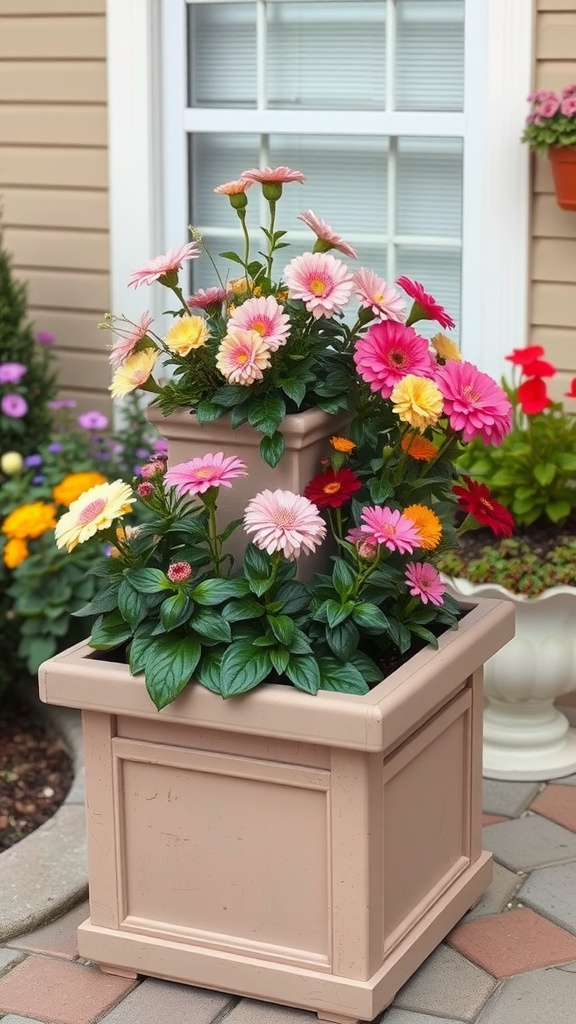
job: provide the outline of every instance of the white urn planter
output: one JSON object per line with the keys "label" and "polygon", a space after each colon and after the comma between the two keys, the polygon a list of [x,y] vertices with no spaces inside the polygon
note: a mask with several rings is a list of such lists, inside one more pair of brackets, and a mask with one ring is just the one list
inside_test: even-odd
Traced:
{"label": "white urn planter", "polygon": [[464,578],[445,578],[450,593],[458,599],[499,598],[513,603],[516,614],[516,635],[510,642],[486,662],[484,678],[485,707],[484,714],[483,775],[491,779],[538,781],[559,778],[576,773],[576,730],[570,728],[567,718],[553,705],[556,699],[576,689],[576,587],[562,586],[551,588],[536,598],[528,598],[515,594],[496,584],[474,584]]}

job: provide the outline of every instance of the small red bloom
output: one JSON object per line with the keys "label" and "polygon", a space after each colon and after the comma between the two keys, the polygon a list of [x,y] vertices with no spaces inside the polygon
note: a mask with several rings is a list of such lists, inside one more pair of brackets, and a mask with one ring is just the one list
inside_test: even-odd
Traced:
{"label": "small red bloom", "polygon": [[543,411],[550,403],[550,399],[547,393],[545,382],[539,377],[532,377],[521,384],[518,389],[518,398],[523,412],[527,415],[534,415]]}
{"label": "small red bloom", "polygon": [[314,503],[319,508],[329,507],[338,509],[361,487],[361,483],[357,476],[347,467],[343,467],[337,470],[330,468],[316,475],[306,486],[304,490],[304,496]]}
{"label": "small red bloom", "polygon": [[[413,281],[406,276],[402,276],[397,279],[396,283],[409,295],[420,308],[420,315],[418,319],[429,319],[434,320],[439,323],[442,327],[452,329],[455,327],[455,323],[443,307],[430,294],[425,291],[423,286],[419,282]],[[412,324],[413,320],[410,316],[407,321]]]}
{"label": "small red bloom", "polygon": [[537,358],[523,365],[522,374],[527,377],[551,377],[555,375],[557,368],[548,361]]}
{"label": "small red bloom", "polygon": [[572,398],[576,398],[576,376],[571,382],[569,391],[565,393],[565,397]]}
{"label": "small red bloom", "polygon": [[453,493],[458,497],[458,504],[482,526],[490,528],[496,537],[509,537],[513,534],[515,525],[513,517],[509,510],[494,499],[486,485],[472,480],[469,476],[463,476],[465,487],[453,486]]}
{"label": "small red bloom", "polygon": [[528,364],[544,355],[544,349],[538,345],[534,345],[519,349],[514,349],[511,354],[504,358],[516,365],[524,367]]}

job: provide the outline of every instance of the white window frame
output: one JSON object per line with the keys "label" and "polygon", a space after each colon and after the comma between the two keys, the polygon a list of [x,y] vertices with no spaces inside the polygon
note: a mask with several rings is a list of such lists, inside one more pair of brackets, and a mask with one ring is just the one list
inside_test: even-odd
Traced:
{"label": "white window frame", "polygon": [[[461,343],[465,357],[498,378],[504,371],[504,354],[527,343],[530,240],[530,182],[528,150],[519,141],[532,79],[534,13],[532,0],[467,0],[465,31],[465,72],[464,111],[459,113],[337,112],[337,132],[329,111],[320,112],[325,133],[363,134],[418,136],[431,134],[464,137],[470,124],[475,127],[465,141],[462,241],[462,318]],[[225,110],[186,110],[186,5],[180,0],[107,0],[111,296],[113,311],[137,318],[143,309],[141,294],[127,293],[126,282],[131,271],[165,249],[183,243],[182,225],[187,223],[187,138],[189,131],[228,131],[233,118]],[[234,110],[235,131],[278,133],[277,111]],[[301,133],[308,127],[318,132],[319,112],[282,110],[282,133]],[[148,295],[146,304],[157,314],[158,289]],[[171,69],[160,91],[162,61]]]}

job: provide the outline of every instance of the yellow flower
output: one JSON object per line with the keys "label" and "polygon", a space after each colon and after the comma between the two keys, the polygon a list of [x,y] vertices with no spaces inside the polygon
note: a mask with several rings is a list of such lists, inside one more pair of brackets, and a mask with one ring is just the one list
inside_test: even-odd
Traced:
{"label": "yellow flower", "polygon": [[20,472],[23,467],[23,459],[19,452],[13,451],[8,451],[1,456],[0,463],[0,470],[7,476],[15,475]]}
{"label": "yellow flower", "polygon": [[47,531],[55,527],[56,523],[55,508],[52,504],[39,501],[20,506],[8,515],[2,525],[2,532],[11,539],[22,539],[37,538]]}
{"label": "yellow flower", "polygon": [[350,454],[356,448],[356,444],[349,439],[337,436],[330,437],[330,443],[335,450],[346,454]]}
{"label": "yellow flower", "polygon": [[416,432],[407,432],[401,439],[401,449],[413,458],[420,461],[429,461],[437,454],[438,450],[437,446]]}
{"label": "yellow flower", "polygon": [[69,507],[72,501],[76,500],[83,492],[96,485],[106,482],[106,478],[101,474],[97,472],[79,472],[67,475],[60,483],[53,488],[52,494],[54,499],[57,504]]}
{"label": "yellow flower", "polygon": [[462,356],[460,350],[457,345],[444,334],[440,332],[431,338],[431,343],[439,357],[445,360],[462,361]]}
{"label": "yellow flower", "polygon": [[435,383],[429,379],[408,374],[395,385],[391,395],[393,410],[402,420],[421,432],[438,421],[443,409],[443,399],[441,393]]}
{"label": "yellow flower", "polygon": [[130,512],[132,503],[137,499],[131,488],[121,480],[117,480],[112,483],[99,484],[91,488],[70,504],[70,509],[59,520],[56,526],[55,535],[56,544],[58,548],[66,547],[69,553],[80,543],[84,543],[98,531],[109,528],[114,520]]}
{"label": "yellow flower", "polygon": [[404,508],[404,515],[410,519],[417,528],[420,535],[420,546],[425,550],[432,550],[438,546],[442,535],[442,526],[439,517],[430,509],[426,506],[417,504]]}
{"label": "yellow flower", "polygon": [[14,569],[24,561],[28,556],[28,548],[25,540],[18,538],[13,538],[8,541],[4,548],[3,555],[3,559],[6,566],[10,569]]}
{"label": "yellow flower", "polygon": [[192,350],[204,346],[209,334],[205,321],[201,316],[190,315],[176,321],[168,331],[164,340],[170,351],[181,356],[185,356]]}
{"label": "yellow flower", "polygon": [[109,389],[113,398],[122,398],[136,389],[145,385],[149,378],[159,355],[158,350],[153,348],[148,348],[131,354],[115,372]]}

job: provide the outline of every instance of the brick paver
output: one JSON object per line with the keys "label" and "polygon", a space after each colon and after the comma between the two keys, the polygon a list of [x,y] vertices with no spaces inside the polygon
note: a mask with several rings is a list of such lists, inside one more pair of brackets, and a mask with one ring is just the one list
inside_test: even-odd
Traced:
{"label": "brick paver", "polygon": [[512,872],[495,862],[492,883],[479,902],[463,919],[467,921],[489,916],[504,910],[511,898],[517,891],[522,883],[524,876]]}
{"label": "brick paver", "polygon": [[490,826],[483,830],[483,846],[493,852],[495,859],[513,871],[528,871],[535,868],[576,859],[576,835],[556,824],[536,814],[530,814],[522,818]]}
{"label": "brick paver", "polygon": [[510,817],[515,817],[528,807],[540,789],[540,784],[531,782],[512,782],[483,779],[483,808],[485,813]]}
{"label": "brick paver", "polygon": [[547,786],[543,792],[538,795],[531,805],[531,809],[571,831],[576,833],[576,788],[551,784]]}
{"label": "brick paver", "polygon": [[27,958],[0,979],[0,1012],[12,1013],[48,1021],[52,1024],[92,1024],[133,986],[134,982],[114,976],[104,974],[97,968],[43,956],[35,955]]}
{"label": "brick paver", "polygon": [[84,902],[57,920],[34,931],[11,941],[11,946],[16,949],[34,952],[45,953],[73,960],[78,958],[77,939],[77,926],[89,917],[89,907],[88,902]]}
{"label": "brick paver", "polygon": [[150,1024],[155,1021],[164,1024],[178,1024],[185,1021],[191,1024],[209,1024],[229,1006],[233,1006],[235,1000],[229,995],[155,979],[146,979],[133,990],[122,1002],[103,1017],[100,1024]]}
{"label": "brick paver", "polygon": [[318,1019],[315,1013],[248,999],[243,999],[231,1012],[226,1018],[226,1024],[318,1024]]}
{"label": "brick paver", "polygon": [[448,937],[448,942],[464,956],[473,961],[497,978],[509,977],[521,973],[572,961],[576,958],[576,938],[528,908],[522,908],[485,919],[459,925]]}
{"label": "brick paver", "polygon": [[575,1018],[576,996],[576,975],[558,968],[521,975],[506,981],[497,990],[478,1018],[477,1024],[572,1024]]}
{"label": "brick paver", "polygon": [[442,1017],[432,1016],[428,1014],[415,1013],[411,1011],[406,1011],[394,1007],[385,1012],[378,1023],[385,1024],[464,1024],[464,1022]]}
{"label": "brick paver", "polygon": [[0,949],[0,973],[13,966],[21,959],[22,955],[17,950],[7,949]]}
{"label": "brick paver", "polygon": [[576,933],[576,861],[565,864],[534,871],[524,883],[518,893],[518,899],[571,932]]}
{"label": "brick paver", "polygon": [[445,944],[441,944],[428,958],[417,972],[402,988],[394,1001],[395,1007],[463,1021],[467,1023],[473,1021],[493,990],[495,982],[487,973]]}

